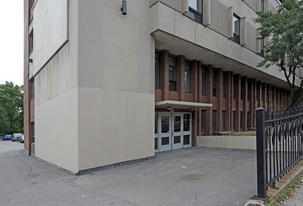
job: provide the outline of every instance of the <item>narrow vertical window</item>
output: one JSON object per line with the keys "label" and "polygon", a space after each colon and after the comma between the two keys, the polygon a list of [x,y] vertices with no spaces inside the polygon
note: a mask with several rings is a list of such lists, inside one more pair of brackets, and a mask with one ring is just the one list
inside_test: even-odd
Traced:
{"label": "narrow vertical window", "polygon": [[155,56],[155,87],[156,89],[160,89],[160,60],[159,53],[156,53]]}
{"label": "narrow vertical window", "polygon": [[215,70],[213,70],[213,96],[217,96],[216,91],[216,86],[217,82],[216,84],[217,76],[217,71]]}
{"label": "narrow vertical window", "polygon": [[35,143],[35,123],[33,123],[35,122],[31,123],[31,127],[32,139],[32,143]]}
{"label": "narrow vertical window", "polygon": [[234,75],[233,82],[233,99],[236,99],[236,95],[237,85],[237,80]]}
{"label": "narrow vertical window", "polygon": [[185,72],[184,76],[185,80],[184,78],[185,82],[184,80],[185,84],[185,92],[189,92],[187,93],[191,92],[191,66],[190,62],[185,62]]}
{"label": "narrow vertical window", "polygon": [[263,38],[259,41],[261,41],[261,47],[260,52],[260,56],[264,57],[264,39]]}
{"label": "narrow vertical window", "polygon": [[240,44],[240,19],[235,13],[233,16],[233,35],[232,40],[237,43]]}
{"label": "narrow vertical window", "polygon": [[236,111],[233,111],[233,130],[236,130]]}
{"label": "narrow vertical window", "polygon": [[185,15],[192,19],[200,23],[202,23],[202,0],[189,0],[189,12]]}
{"label": "narrow vertical window", "polygon": [[213,110],[212,117],[212,127],[213,133],[217,131],[216,124],[216,110]]}
{"label": "narrow vertical window", "polygon": [[33,80],[29,81],[31,82],[31,99],[34,99],[35,97],[35,81]]}
{"label": "narrow vertical window", "polygon": [[242,77],[241,82],[241,100],[243,100],[244,99],[245,91],[244,92],[245,86],[245,81]]}
{"label": "narrow vertical window", "polygon": [[243,129],[243,125],[244,127],[243,122],[244,118],[243,117],[244,114],[242,110],[240,113],[240,127],[242,131]]}
{"label": "narrow vertical window", "polygon": [[264,0],[261,0],[261,12],[264,12],[265,11],[265,7]]}
{"label": "narrow vertical window", "polygon": [[205,123],[206,117],[206,110],[202,110],[201,115],[201,132],[204,133],[206,132],[206,121]]}
{"label": "narrow vertical window", "polygon": [[169,59],[169,88],[171,91],[175,91],[177,90],[176,75],[176,59],[171,57]]}
{"label": "narrow vertical window", "polygon": [[201,87],[202,95],[206,95],[206,70],[203,66],[201,74]]}
{"label": "narrow vertical window", "polygon": [[226,90],[228,85],[226,85],[227,81],[227,73],[225,72],[223,73],[222,84],[222,94],[223,98],[226,98]]}
{"label": "narrow vertical window", "polygon": [[33,30],[32,30],[29,35],[29,40],[28,38],[29,43],[28,41],[29,45],[28,47],[29,51],[28,50],[29,53],[29,57],[33,51],[33,38],[34,38],[33,34]]}
{"label": "narrow vertical window", "polygon": [[222,111],[222,131],[225,131],[226,117],[226,111]]}

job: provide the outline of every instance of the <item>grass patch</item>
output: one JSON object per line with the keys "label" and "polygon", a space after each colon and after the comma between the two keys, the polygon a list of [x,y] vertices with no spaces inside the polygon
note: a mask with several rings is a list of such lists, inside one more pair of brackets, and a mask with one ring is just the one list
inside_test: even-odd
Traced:
{"label": "grass patch", "polygon": [[249,131],[247,132],[242,132],[232,133],[227,136],[256,136],[256,131]]}
{"label": "grass patch", "polygon": [[299,182],[300,182],[301,178],[299,175],[298,177],[294,178],[287,187],[279,196],[274,199],[270,201],[271,202],[265,205],[268,206],[277,206],[281,201],[285,200],[286,197],[290,195],[291,192],[295,189]]}

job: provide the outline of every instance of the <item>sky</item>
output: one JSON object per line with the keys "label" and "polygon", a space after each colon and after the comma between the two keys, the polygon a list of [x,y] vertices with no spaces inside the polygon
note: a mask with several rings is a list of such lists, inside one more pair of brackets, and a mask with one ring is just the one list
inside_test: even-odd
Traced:
{"label": "sky", "polygon": [[23,0],[7,0],[9,1],[0,0],[0,6],[1,10],[0,15],[0,26],[1,24],[0,33],[0,84],[2,84],[6,81],[11,81],[15,84],[19,85],[23,84],[23,47],[24,49],[23,40],[23,20],[24,16],[23,5]]}

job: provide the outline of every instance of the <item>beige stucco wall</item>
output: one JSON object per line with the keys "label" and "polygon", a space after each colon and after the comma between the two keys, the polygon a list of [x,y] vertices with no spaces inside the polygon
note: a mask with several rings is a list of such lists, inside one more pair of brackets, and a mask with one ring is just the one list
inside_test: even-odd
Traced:
{"label": "beige stucco wall", "polygon": [[197,146],[200,147],[205,147],[222,148],[239,149],[256,150],[256,136],[198,136],[197,139]]}
{"label": "beige stucco wall", "polygon": [[135,0],[128,0],[128,14],[123,16],[120,10],[122,1],[105,0],[101,1],[89,0],[80,0],[79,21],[79,68],[78,72],[79,100],[79,169],[82,170],[130,160],[144,158],[154,155],[154,65],[154,41],[150,34],[150,16],[149,1]]}
{"label": "beige stucco wall", "polygon": [[[46,60],[47,64],[39,70],[35,77],[35,156],[56,165],[73,172],[77,173],[79,168],[78,155],[78,90],[77,86],[78,82],[78,9],[79,5],[77,0],[69,0],[69,16],[68,21],[69,39],[59,50],[54,53]],[[35,51],[33,57],[34,61],[42,57]],[[34,19],[34,31],[36,26],[39,27],[41,22]],[[49,40],[46,36],[43,41],[47,42]],[[52,0],[47,3],[51,4]],[[39,7],[34,8],[39,10]],[[56,4],[55,0],[53,3]]]}

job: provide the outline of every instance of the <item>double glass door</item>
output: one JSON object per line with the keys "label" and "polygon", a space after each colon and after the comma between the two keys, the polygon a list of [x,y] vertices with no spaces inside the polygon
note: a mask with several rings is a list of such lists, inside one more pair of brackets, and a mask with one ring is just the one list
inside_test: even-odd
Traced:
{"label": "double glass door", "polygon": [[155,142],[156,148],[159,152],[164,151],[179,149],[191,146],[191,113],[179,113],[171,112],[173,113],[165,112],[160,112],[156,114],[156,129]]}

